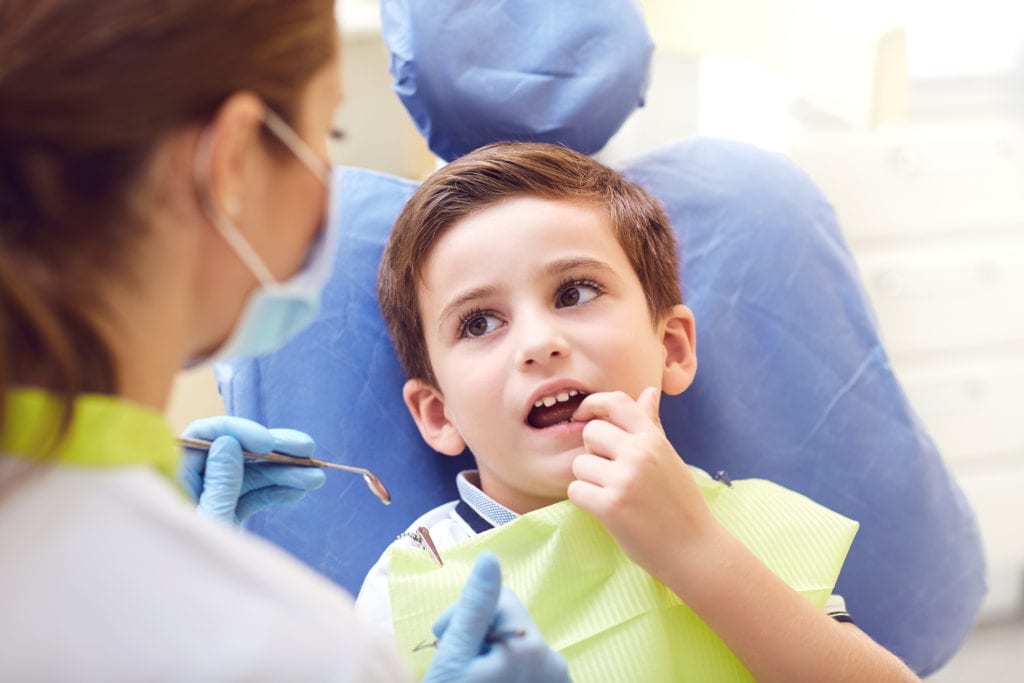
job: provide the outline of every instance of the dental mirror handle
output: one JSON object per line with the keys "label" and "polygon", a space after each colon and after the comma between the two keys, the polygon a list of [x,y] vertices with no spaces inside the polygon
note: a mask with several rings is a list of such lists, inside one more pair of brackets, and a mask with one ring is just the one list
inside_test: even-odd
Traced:
{"label": "dental mirror handle", "polygon": [[[369,470],[364,468],[323,461],[313,458],[300,457],[273,451],[263,454],[242,450],[243,455],[248,458],[299,466],[328,468],[362,475],[364,481],[373,494],[384,504],[390,504],[391,496],[379,478]],[[178,444],[183,447],[207,452],[212,445],[211,441],[189,437],[177,437]]]}

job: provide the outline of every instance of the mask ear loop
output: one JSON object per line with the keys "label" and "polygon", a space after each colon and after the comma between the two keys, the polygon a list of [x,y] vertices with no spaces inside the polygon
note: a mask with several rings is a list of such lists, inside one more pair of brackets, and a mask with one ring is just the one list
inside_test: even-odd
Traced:
{"label": "mask ear loop", "polygon": [[209,192],[209,169],[212,162],[212,128],[208,125],[201,133],[197,143],[193,169],[193,178],[198,201],[208,219],[251,272],[263,286],[274,286],[277,281],[255,250],[238,229],[215,204]]}
{"label": "mask ear loop", "polygon": [[325,187],[329,187],[330,167],[326,162],[320,158],[316,154],[302,138],[275,112],[268,106],[264,110],[262,121],[295,156],[300,159]]}

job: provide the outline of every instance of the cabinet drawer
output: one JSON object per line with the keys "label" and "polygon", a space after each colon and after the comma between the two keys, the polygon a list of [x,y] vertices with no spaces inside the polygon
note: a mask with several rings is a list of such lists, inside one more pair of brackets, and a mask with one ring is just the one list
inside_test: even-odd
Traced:
{"label": "cabinet drawer", "polygon": [[887,347],[895,356],[906,353],[947,349],[951,347],[1019,344],[1024,348],[1024,238],[975,243],[968,241],[885,249],[860,249],[855,255],[868,291],[876,310]]}
{"label": "cabinet drawer", "polygon": [[999,357],[944,363],[940,360],[910,369],[895,368],[911,402],[946,459],[952,464],[990,455],[1004,456],[1008,454],[1018,459],[1024,466],[1024,353],[1018,356]]}
{"label": "cabinet drawer", "polygon": [[1024,224],[1024,130],[1004,123],[980,123],[886,128],[873,131],[805,134],[791,146],[791,156],[821,187],[835,208],[845,232],[852,243],[865,239],[1017,225]]}
{"label": "cabinet drawer", "polygon": [[1018,615],[1024,604],[1024,543],[1021,539],[1021,523],[1024,515],[1024,461],[1014,467],[981,474],[975,473],[957,477],[976,514],[987,560],[989,591],[981,610],[980,620],[994,620]]}

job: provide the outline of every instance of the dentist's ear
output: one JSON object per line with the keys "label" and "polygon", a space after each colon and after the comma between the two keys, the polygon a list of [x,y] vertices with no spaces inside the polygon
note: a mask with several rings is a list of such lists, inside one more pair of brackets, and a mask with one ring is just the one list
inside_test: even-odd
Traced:
{"label": "dentist's ear", "polygon": [[670,395],[680,394],[691,385],[697,368],[695,323],[693,315],[689,308],[681,304],[673,307],[664,316],[661,323],[662,337],[665,355],[661,390]]}
{"label": "dentist's ear", "polygon": [[438,389],[422,379],[411,379],[406,382],[403,388],[403,398],[424,440],[435,450],[446,455],[453,456],[459,455],[466,449],[466,444],[459,431],[446,415],[444,398]]}
{"label": "dentist's ear", "polygon": [[253,151],[260,148],[261,121],[265,105],[255,94],[243,91],[232,95],[222,103],[203,134],[204,140],[200,146],[206,148],[197,150],[196,169],[204,187],[215,207],[231,217],[233,205],[237,205],[244,200]]}

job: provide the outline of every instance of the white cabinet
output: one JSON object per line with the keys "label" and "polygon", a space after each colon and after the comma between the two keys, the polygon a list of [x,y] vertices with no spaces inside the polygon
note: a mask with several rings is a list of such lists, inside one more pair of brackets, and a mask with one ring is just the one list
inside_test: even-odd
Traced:
{"label": "white cabinet", "polygon": [[791,148],[793,159],[812,176],[835,207],[874,306],[897,375],[976,511],[987,555],[990,591],[982,612],[982,620],[1020,611],[1024,586],[1024,374],[1024,127],[998,120],[898,126],[870,131],[803,133]]}
{"label": "white cabinet", "polygon": [[[866,286],[881,319],[887,348],[900,359],[925,353],[946,353],[951,350],[995,346],[1024,342],[1024,230],[1018,229],[1015,234],[986,235],[977,233],[945,238],[924,234],[909,243],[875,245],[851,243]],[[1024,196],[1024,180],[1022,176],[1020,193]]]}
{"label": "white cabinet", "polygon": [[845,222],[843,227],[852,243],[879,240],[891,241],[915,237],[928,242],[946,232],[973,234],[995,228],[1016,228],[1019,236],[1024,214],[1024,126],[1001,122],[978,122],[894,126],[865,131],[803,134],[792,146],[793,157],[823,186]]}
{"label": "white cabinet", "polygon": [[[1024,401],[1024,355],[998,354],[986,357],[982,354],[962,360],[914,363],[910,361],[898,368],[904,387],[914,406],[953,469],[968,473],[997,465],[1017,469],[1024,456],[1024,416],[1021,411]],[[1016,544],[1024,551],[1024,531]],[[1023,502],[1017,512],[1024,511]],[[1018,522],[1024,521],[1018,514]],[[1024,487],[1019,494],[1024,496]]]}

